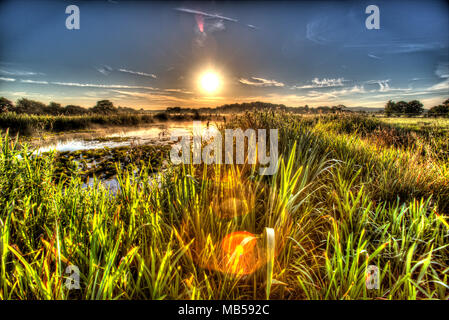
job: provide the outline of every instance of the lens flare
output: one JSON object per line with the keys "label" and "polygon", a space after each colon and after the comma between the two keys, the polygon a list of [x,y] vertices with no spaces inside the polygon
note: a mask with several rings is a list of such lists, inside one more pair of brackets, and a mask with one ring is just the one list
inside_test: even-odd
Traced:
{"label": "lens flare", "polygon": [[256,248],[257,238],[252,233],[244,231],[239,231],[228,234],[222,241],[221,245],[225,261],[224,267],[228,273],[239,275],[244,275],[252,273],[256,270],[258,265]]}
{"label": "lens flare", "polygon": [[195,20],[196,20],[199,31],[202,33],[204,32],[204,19],[202,15],[195,15]]}

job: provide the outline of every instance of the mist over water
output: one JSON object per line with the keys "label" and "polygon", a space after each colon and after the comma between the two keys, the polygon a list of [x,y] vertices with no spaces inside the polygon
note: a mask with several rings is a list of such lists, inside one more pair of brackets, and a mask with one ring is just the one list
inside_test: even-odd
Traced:
{"label": "mist over water", "polygon": [[[193,121],[177,122],[170,122],[159,124],[151,124],[146,126],[132,127],[114,127],[93,129],[88,132],[65,133],[52,137],[42,137],[31,142],[32,146],[36,148],[36,153],[42,153],[54,150],[59,152],[98,149],[107,147],[110,148],[137,145],[158,145],[170,143],[170,136],[173,131],[184,131],[188,134],[192,134]],[[203,121],[202,126],[207,128],[207,121]]]}

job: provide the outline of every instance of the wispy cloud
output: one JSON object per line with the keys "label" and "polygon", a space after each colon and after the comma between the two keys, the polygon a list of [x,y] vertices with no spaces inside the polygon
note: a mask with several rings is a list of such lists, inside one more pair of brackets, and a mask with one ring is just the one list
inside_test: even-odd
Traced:
{"label": "wispy cloud", "polygon": [[[194,30],[195,34],[196,34],[195,41],[201,47],[205,45],[205,42],[210,34],[218,31],[222,31],[226,30],[225,22],[231,22],[241,24],[237,19],[232,18],[224,16],[219,14],[206,12],[193,9],[185,8],[174,8],[174,10],[184,13],[190,14],[194,16],[196,22],[196,26]],[[252,29],[258,29],[257,27],[251,24],[246,24],[242,24]]]}
{"label": "wispy cloud", "polygon": [[449,89],[449,78],[445,78],[447,79],[443,81],[434,85],[429,88],[428,89],[428,90],[433,91],[446,91],[446,93]]}
{"label": "wispy cloud", "polygon": [[[176,94],[183,94],[190,95],[194,93],[185,89],[175,88],[160,88],[148,86],[136,86],[132,85],[112,84],[90,83],[68,82],[64,82],[56,81],[52,82],[27,79],[21,79],[20,82],[27,84],[52,85],[72,87],[88,88],[109,89],[116,89],[137,90],[141,90],[152,91],[152,94],[165,94],[169,93]],[[14,82],[17,79],[12,78],[0,77],[0,81]]]}
{"label": "wispy cloud", "polygon": [[364,82],[367,84],[378,84],[379,86],[379,91],[382,92],[386,92],[392,90],[389,85],[390,78],[385,80],[371,80]]}
{"label": "wispy cloud", "polygon": [[147,86],[132,86],[128,85],[108,84],[98,84],[86,83],[66,82],[50,82],[49,84],[59,85],[64,86],[81,87],[102,88],[111,88],[132,89],[141,89],[154,90],[158,90],[158,88],[151,87]]}
{"label": "wispy cloud", "polygon": [[310,81],[310,84],[293,86],[292,89],[305,89],[320,88],[337,87],[344,86],[343,81],[349,81],[343,78],[331,79],[325,78],[321,79],[317,78],[315,78]]}
{"label": "wispy cloud", "polygon": [[96,70],[104,75],[108,75],[113,71],[112,67],[111,67],[107,65],[102,65],[104,66],[96,67]]}
{"label": "wispy cloud", "polygon": [[48,84],[48,82],[46,81],[41,81],[26,79],[21,80],[22,83],[37,84]]}
{"label": "wispy cloud", "polygon": [[184,94],[195,94],[192,92],[187,90],[181,89],[173,89],[167,88],[169,89],[162,89],[162,91],[167,92],[181,93]]}
{"label": "wispy cloud", "polygon": [[155,78],[157,78],[158,77],[154,74],[147,73],[143,72],[129,70],[122,68],[121,68],[117,70],[124,73],[127,73],[137,75],[148,77]]}
{"label": "wispy cloud", "polygon": [[381,43],[348,43],[343,46],[349,48],[371,48],[370,52],[371,51],[375,51],[376,53],[391,54],[409,53],[427,51],[431,51],[444,48],[447,46],[440,42],[423,42],[419,43],[415,42],[399,41],[385,41]]}
{"label": "wispy cloud", "polygon": [[145,92],[140,92],[117,90],[111,90],[114,92],[125,96],[129,98],[139,99],[143,99],[149,101],[153,103],[158,103],[163,104],[169,102],[185,103],[189,103],[190,100],[173,96],[171,95],[167,95],[151,92],[153,93]]}
{"label": "wispy cloud", "polygon": [[368,54],[368,57],[379,60],[383,59],[373,54]]}
{"label": "wispy cloud", "polygon": [[8,75],[13,76],[31,76],[40,75],[44,75],[46,74],[42,73],[28,71],[14,70],[10,70],[0,69],[0,74]]}
{"label": "wispy cloud", "polygon": [[3,81],[12,82],[16,81],[16,79],[12,78],[0,77],[0,80]]}
{"label": "wispy cloud", "polygon": [[439,62],[435,71],[435,73],[438,77],[443,78],[449,78],[449,62]]}
{"label": "wispy cloud", "polygon": [[276,81],[277,80],[272,80],[261,78],[256,77],[252,77],[249,79],[242,78],[238,80],[240,83],[253,86],[264,87],[284,87],[284,83]]}
{"label": "wispy cloud", "polygon": [[318,19],[307,23],[306,28],[306,38],[311,41],[315,43],[323,45],[329,43],[329,39],[325,36],[329,34],[329,24],[326,18],[321,18],[323,19]]}
{"label": "wispy cloud", "polygon": [[96,70],[106,76],[113,72],[115,70],[119,72],[125,73],[142,76],[146,77],[157,78],[157,76],[155,74],[138,71],[130,70],[125,68],[121,68],[115,69],[110,66],[106,65],[103,65],[99,67],[95,67]]}

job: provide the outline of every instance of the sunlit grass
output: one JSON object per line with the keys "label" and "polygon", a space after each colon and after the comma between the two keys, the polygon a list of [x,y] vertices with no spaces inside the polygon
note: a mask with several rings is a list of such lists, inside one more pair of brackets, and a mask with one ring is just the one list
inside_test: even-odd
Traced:
{"label": "sunlit grass", "polygon": [[[55,179],[54,155],[37,156],[7,136],[0,141],[0,254],[1,260],[0,299],[337,299],[448,299],[449,250],[448,246],[449,162],[432,155],[437,151],[424,139],[419,146],[381,142],[368,132],[376,130],[377,122],[362,118],[303,118],[286,114],[256,113],[247,114],[226,125],[244,128],[279,128],[280,157],[276,174],[272,176],[259,176],[255,165],[188,165],[168,168],[157,180],[147,166],[118,170],[119,191],[114,196],[97,180],[91,188],[82,188],[81,178],[75,174],[65,180]],[[65,268],[75,264],[81,271],[79,290],[67,290]],[[371,290],[365,286],[365,272],[369,265],[376,265],[380,272],[380,288]],[[431,152],[416,152],[427,147]]]}

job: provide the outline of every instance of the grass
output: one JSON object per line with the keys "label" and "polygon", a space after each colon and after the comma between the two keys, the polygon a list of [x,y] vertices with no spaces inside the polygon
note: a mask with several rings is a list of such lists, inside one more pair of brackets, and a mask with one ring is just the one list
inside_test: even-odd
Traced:
{"label": "grass", "polygon": [[206,115],[176,114],[172,115],[165,112],[160,112],[153,115],[149,114],[143,114],[125,113],[110,115],[102,115],[96,114],[65,116],[67,115],[60,115],[59,116],[47,115],[17,114],[13,112],[0,113],[0,129],[7,130],[11,133],[19,133],[23,135],[29,136],[37,132],[57,132],[77,130],[83,130],[91,128],[95,126],[132,126],[157,122],[158,121],[186,121],[194,119],[197,120],[209,120],[212,118]]}
{"label": "grass", "polygon": [[60,115],[62,116],[40,115],[18,114],[12,112],[0,114],[0,128],[5,130],[8,129],[12,133],[19,133],[22,135],[30,135],[38,131],[45,131],[56,132],[87,129],[94,125],[113,126],[130,126],[154,122],[152,115],[140,114],[130,114],[106,115],[92,115],[68,116]]}
{"label": "grass", "polygon": [[[284,113],[252,112],[227,123],[227,127],[254,128],[279,128],[279,154],[278,170],[274,176],[259,176],[256,165],[188,165],[168,168],[156,178],[148,164],[117,166],[118,192],[112,195],[97,179],[92,188],[82,188],[82,178],[75,172],[62,182],[55,177],[57,154],[33,155],[31,150],[5,135],[0,142],[0,255],[1,259],[0,298],[7,299],[339,299],[449,299],[449,248],[449,162],[439,155],[427,134],[393,126],[384,126],[376,119],[354,116],[300,117]],[[64,285],[67,277],[65,267],[76,264],[80,271],[80,290],[68,290]],[[371,264],[379,269],[379,288],[370,290],[365,284],[365,273]],[[407,135],[414,136],[416,140],[406,140]]]}

